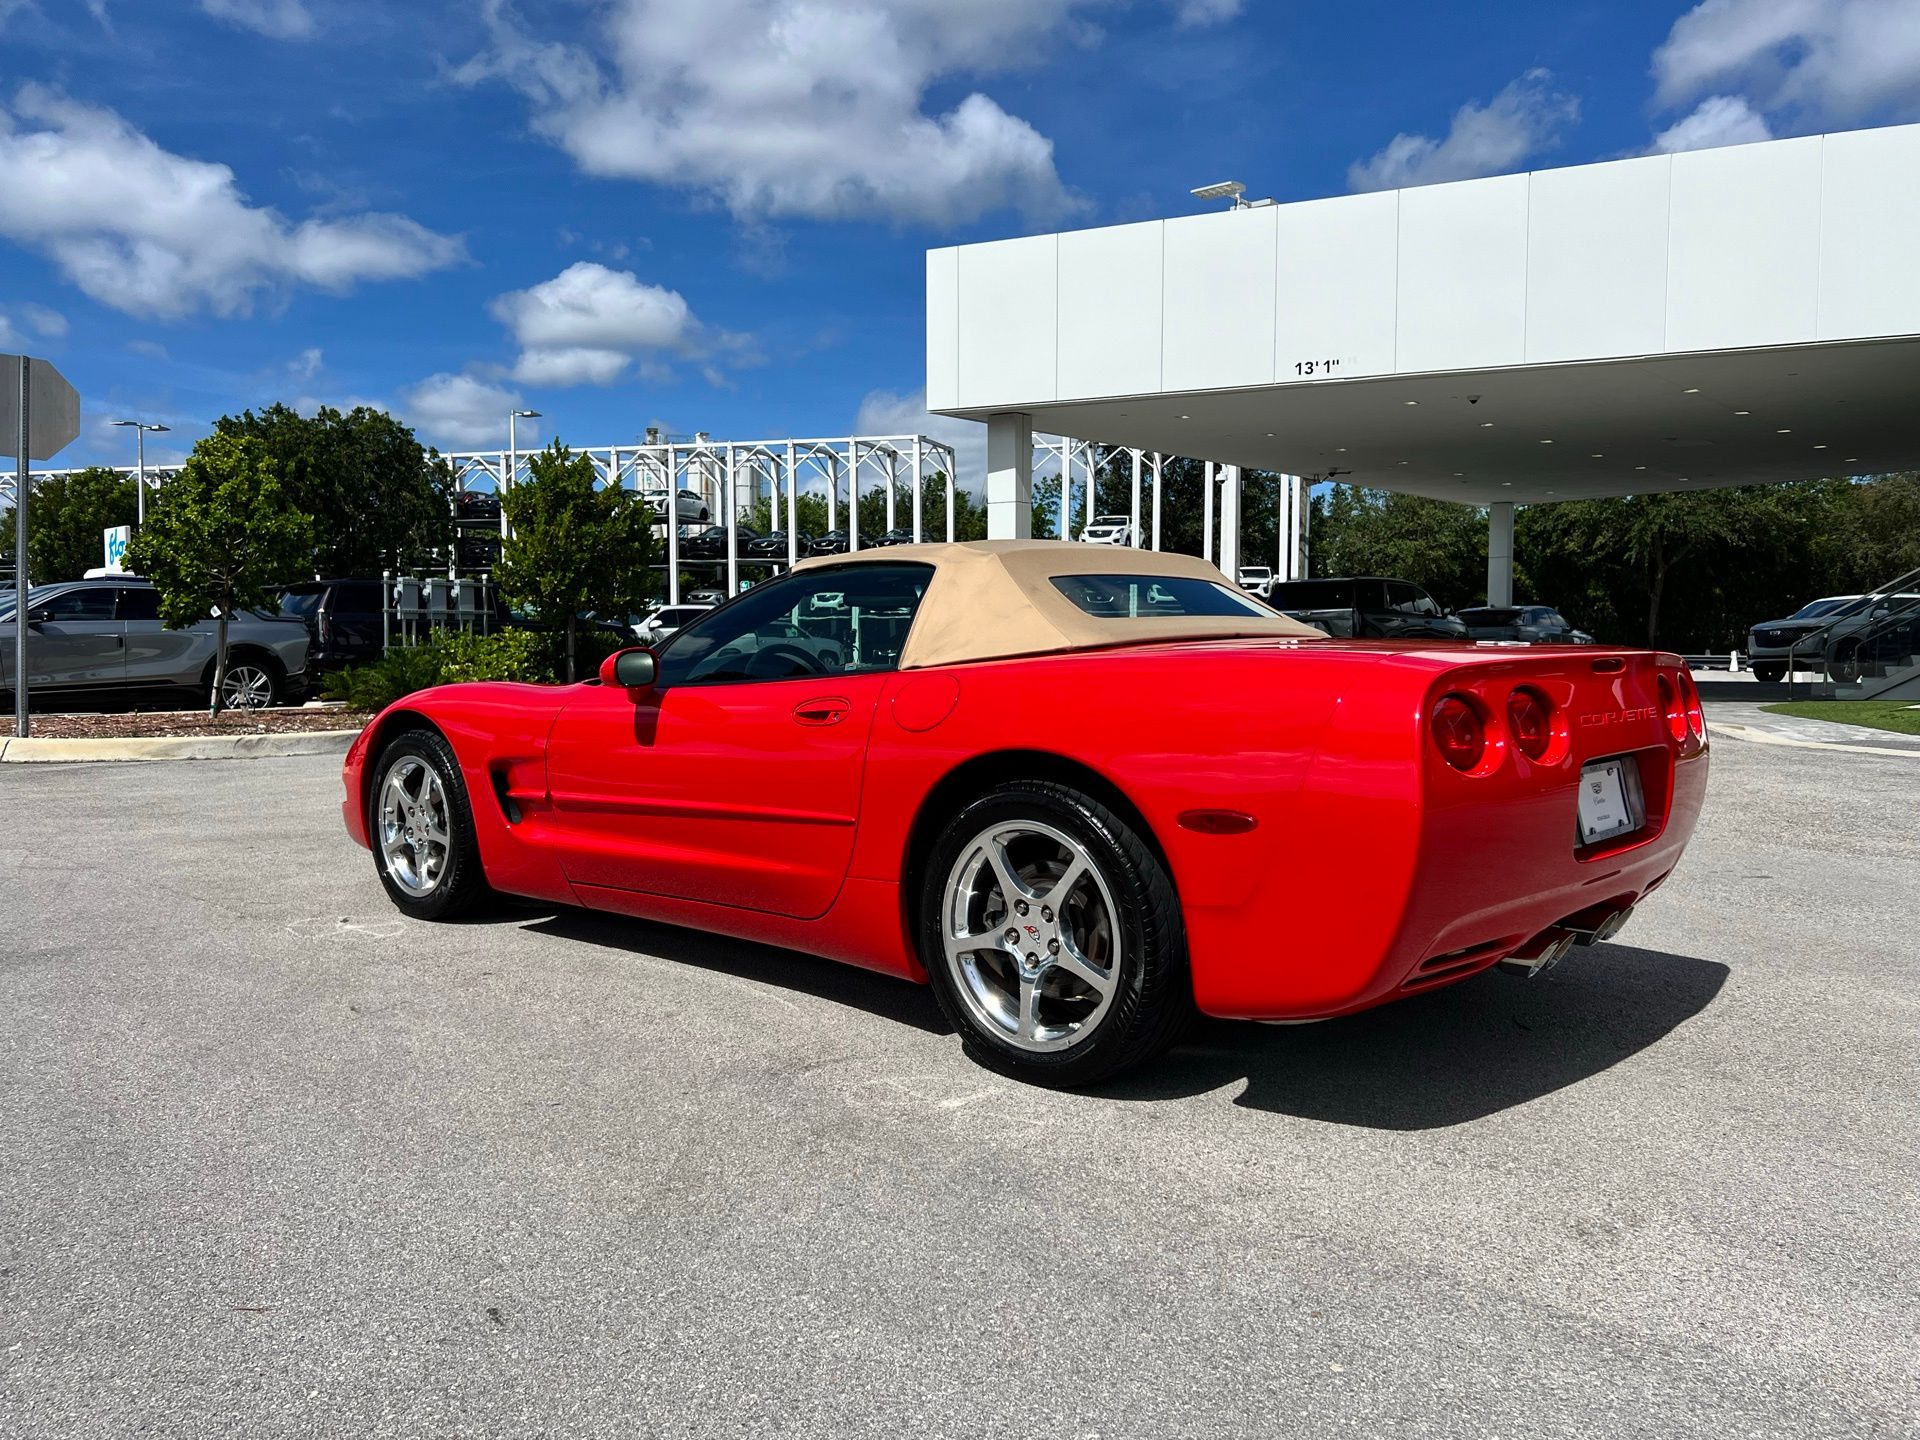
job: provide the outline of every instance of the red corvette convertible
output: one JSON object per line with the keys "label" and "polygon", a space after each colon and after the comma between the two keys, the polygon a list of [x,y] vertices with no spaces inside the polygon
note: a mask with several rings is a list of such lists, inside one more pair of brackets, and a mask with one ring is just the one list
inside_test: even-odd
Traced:
{"label": "red corvette convertible", "polygon": [[423,919],[454,915],[494,891],[630,914],[798,949],[929,983],[973,1056],[1007,1072],[1056,1084],[1085,1083],[1156,1053],[1191,1014],[1295,1021],[1334,1016],[1445,985],[1498,964],[1527,973],[1558,960],[1571,944],[1608,938],[1673,869],[1694,826],[1708,775],[1706,730],[1691,675],[1676,656],[1635,650],[1341,642],[1275,614],[1198,559],[1044,541],[900,547],[806,562],[709,613],[655,652],[623,650],[583,685],[467,684],[420,692],[387,710],[359,738],[345,762],[345,821],[401,910]]}

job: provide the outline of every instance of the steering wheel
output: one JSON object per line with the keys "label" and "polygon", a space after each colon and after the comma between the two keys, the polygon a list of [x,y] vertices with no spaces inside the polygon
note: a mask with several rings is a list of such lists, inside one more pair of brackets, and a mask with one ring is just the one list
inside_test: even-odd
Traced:
{"label": "steering wheel", "polygon": [[777,674],[761,663],[780,658],[798,667],[797,674],[824,675],[830,673],[818,657],[799,646],[789,643],[776,643],[758,648],[747,665],[748,672],[763,678],[780,678]]}

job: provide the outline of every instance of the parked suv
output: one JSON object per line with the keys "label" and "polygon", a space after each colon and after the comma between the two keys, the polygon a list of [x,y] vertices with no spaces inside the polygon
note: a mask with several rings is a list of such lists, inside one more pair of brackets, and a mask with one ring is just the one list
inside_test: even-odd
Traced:
{"label": "parked suv", "polygon": [[377,579],[330,579],[284,586],[278,593],[282,616],[301,620],[310,635],[309,664],[317,672],[380,660],[383,654],[383,607],[382,582]]}
{"label": "parked suv", "polygon": [[1469,637],[1476,640],[1503,640],[1539,644],[1595,644],[1594,637],[1574,627],[1552,607],[1535,605],[1504,607],[1476,607],[1456,611],[1456,617],[1466,625]]}
{"label": "parked suv", "polygon": [[[31,587],[27,599],[29,685],[36,696],[132,696],[186,690],[205,700],[210,695],[218,628],[210,619],[183,629],[166,629],[159,619],[158,594],[150,582],[125,576]],[[222,703],[230,708],[255,708],[304,697],[309,683],[307,630],[299,621],[245,612],[231,618],[228,628],[229,653]],[[17,619],[15,598],[10,592],[0,603],[0,689],[12,693]]]}
{"label": "parked suv", "polygon": [[1859,595],[1825,597],[1809,603],[1789,617],[1761,622],[1750,629],[1748,650],[1749,664],[1757,679],[1770,683],[1785,678],[1790,651],[1798,668],[1811,671],[1825,669],[1844,680],[1856,679],[1864,663],[1870,663],[1881,649],[1910,645],[1913,638],[1904,634],[1882,635],[1890,616],[1920,609],[1920,595],[1903,593],[1870,598]]}
{"label": "parked suv", "polygon": [[1335,637],[1349,638],[1418,639],[1466,640],[1468,628],[1458,619],[1445,613],[1424,589],[1407,581],[1380,577],[1345,577],[1273,583],[1267,599],[1272,606]]}

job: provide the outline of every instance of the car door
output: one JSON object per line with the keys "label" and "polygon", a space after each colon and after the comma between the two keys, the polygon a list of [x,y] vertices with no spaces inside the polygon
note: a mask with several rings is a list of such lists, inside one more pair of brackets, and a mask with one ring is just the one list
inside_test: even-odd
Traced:
{"label": "car door", "polygon": [[213,641],[202,628],[169,630],[160,621],[157,591],[149,586],[126,586],[119,590],[117,611],[124,637],[126,680],[129,686],[145,687],[170,686],[198,686],[206,658],[211,654]]}
{"label": "car door", "polygon": [[553,830],[563,867],[572,882],[811,919],[826,912],[838,893],[851,858],[869,735],[879,697],[893,670],[932,569],[925,565],[873,563],[801,572],[767,582],[685,628],[662,651],[657,686],[637,695],[613,687],[589,686],[563,711],[549,736],[547,759]]}
{"label": "car door", "polygon": [[[29,591],[28,605],[28,626],[28,687],[55,690],[77,690],[113,687],[123,683],[125,672],[123,636],[115,614],[116,587],[109,585],[71,585],[49,592]],[[14,624],[0,625],[0,641],[4,641],[5,657],[0,669],[5,684],[11,688],[15,633]]]}

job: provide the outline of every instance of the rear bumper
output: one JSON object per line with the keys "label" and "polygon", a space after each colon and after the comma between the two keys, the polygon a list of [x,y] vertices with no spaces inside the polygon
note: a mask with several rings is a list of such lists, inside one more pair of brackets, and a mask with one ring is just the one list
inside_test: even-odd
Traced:
{"label": "rear bumper", "polygon": [[[1488,969],[1556,928],[1636,905],[1671,875],[1693,830],[1707,783],[1708,758],[1705,750],[1671,762],[1657,806],[1649,794],[1649,824],[1619,847],[1583,856],[1573,845],[1573,796],[1565,786],[1547,790],[1523,801],[1427,813],[1404,829],[1412,855],[1381,858],[1359,882],[1345,874],[1328,883],[1296,874],[1276,875],[1235,907],[1186,909],[1196,1003],[1204,1013],[1223,1018],[1294,1020],[1336,1017],[1441,986]],[[1382,830],[1381,845],[1391,849],[1394,837]]]}

